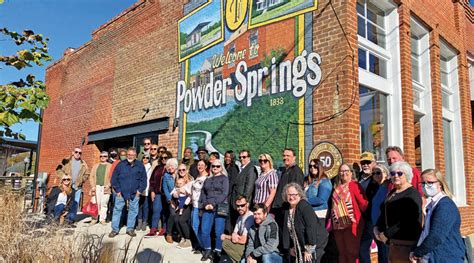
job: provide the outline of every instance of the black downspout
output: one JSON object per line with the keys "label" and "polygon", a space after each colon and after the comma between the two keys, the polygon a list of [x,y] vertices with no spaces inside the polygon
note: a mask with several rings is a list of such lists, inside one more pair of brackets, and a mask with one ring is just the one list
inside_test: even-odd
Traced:
{"label": "black downspout", "polygon": [[[39,124],[37,143],[36,154],[35,170],[33,182],[32,204],[32,211],[35,211],[35,202],[37,187],[38,172],[40,156],[41,141],[42,131],[42,123]],[[42,122],[43,118],[44,111],[42,108],[40,111],[40,119]]]}

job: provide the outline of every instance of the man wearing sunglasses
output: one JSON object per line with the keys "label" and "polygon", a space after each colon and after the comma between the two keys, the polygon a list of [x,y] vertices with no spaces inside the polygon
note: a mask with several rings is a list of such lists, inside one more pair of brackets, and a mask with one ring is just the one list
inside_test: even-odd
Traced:
{"label": "man wearing sunglasses", "polygon": [[89,174],[89,169],[87,164],[82,158],[82,148],[76,147],[72,152],[72,156],[70,157],[68,162],[64,166],[64,172],[72,177],[72,187],[75,191],[74,201],[76,205],[75,204],[76,211],[70,211],[76,213],[81,206],[80,202],[82,193],[82,188],[85,181],[88,180]]}
{"label": "man wearing sunglasses", "polygon": [[137,159],[141,161],[145,153],[150,154],[150,149],[152,146],[152,139],[148,137],[143,139],[143,148],[138,155]]}
{"label": "man wearing sunglasses", "polygon": [[239,215],[235,227],[231,235],[221,234],[222,245],[223,249],[226,253],[232,260],[232,262],[240,262],[245,250],[245,245],[247,241],[247,235],[249,230],[253,225],[254,221],[253,214],[249,209],[249,204],[245,196],[238,196],[235,204]]}
{"label": "man wearing sunglasses", "polygon": [[[375,181],[373,174],[374,169],[377,163],[376,162],[374,154],[370,152],[363,152],[360,157],[360,165],[362,169],[359,175],[359,182],[365,192],[366,196],[368,200],[368,205],[366,210],[361,214],[365,221],[365,225],[362,234],[359,253],[359,259],[361,263],[371,263],[370,253],[372,241],[375,237],[373,233],[373,222],[371,221],[372,201],[380,185]],[[378,248],[378,258],[379,262],[383,263],[388,262],[388,255],[386,252],[385,244],[377,240],[376,241]]]}
{"label": "man wearing sunglasses", "polygon": [[242,165],[240,173],[239,173],[231,178],[229,189],[230,195],[229,201],[233,209],[231,209],[230,218],[231,228],[235,225],[238,215],[235,211],[237,211],[236,201],[238,196],[244,196],[250,202],[252,199],[253,192],[257,176],[257,172],[255,166],[251,162],[251,156],[249,150],[242,150],[239,154],[239,158]]}

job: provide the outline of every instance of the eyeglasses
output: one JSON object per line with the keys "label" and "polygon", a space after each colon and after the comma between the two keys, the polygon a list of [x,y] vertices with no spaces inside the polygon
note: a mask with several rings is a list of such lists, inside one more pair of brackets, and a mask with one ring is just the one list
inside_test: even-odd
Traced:
{"label": "eyeglasses", "polygon": [[290,197],[295,197],[300,195],[297,193],[292,193],[294,194],[288,193],[287,196]]}
{"label": "eyeglasses", "polygon": [[248,158],[248,156],[239,156],[239,159],[244,159]]}
{"label": "eyeglasses", "polygon": [[144,145],[150,145],[152,143],[144,143]]}
{"label": "eyeglasses", "polygon": [[160,156],[160,160],[165,160],[170,158],[166,156],[162,156],[161,158]]}
{"label": "eyeglasses", "polygon": [[212,168],[219,168],[222,166],[220,165],[211,165]]}
{"label": "eyeglasses", "polygon": [[78,154],[82,154],[82,152],[80,151],[76,151],[73,153]]}
{"label": "eyeglasses", "polygon": [[159,153],[164,153],[166,151],[164,150],[159,150]]}
{"label": "eyeglasses", "polygon": [[428,181],[424,182],[421,182],[421,185],[424,186],[426,185],[430,187],[434,185],[434,184],[440,182],[438,181]]}
{"label": "eyeglasses", "polygon": [[144,157],[141,159],[151,159],[148,157]]}
{"label": "eyeglasses", "polygon": [[182,172],[186,171],[186,169],[180,169],[177,171]]}
{"label": "eyeglasses", "polygon": [[309,169],[314,168],[314,169],[318,169],[317,165],[311,165],[310,163],[309,168]]}
{"label": "eyeglasses", "polygon": [[157,148],[151,148],[151,150],[157,150]]}
{"label": "eyeglasses", "polygon": [[236,205],[237,208],[242,208],[246,206],[248,204],[246,203],[244,204],[239,204],[241,205],[237,204]]}
{"label": "eyeglasses", "polygon": [[103,157],[107,158],[109,156],[105,155],[100,155],[100,158],[104,158]]}
{"label": "eyeglasses", "polygon": [[266,159],[259,159],[259,161],[258,159],[259,163],[267,163],[270,161]]}
{"label": "eyeglasses", "polygon": [[365,160],[360,162],[362,166],[363,165],[370,165],[371,163],[371,161]]}
{"label": "eyeglasses", "polygon": [[382,172],[380,171],[376,171],[372,173],[374,174],[372,175],[382,175]]}
{"label": "eyeglasses", "polygon": [[399,172],[391,171],[390,174],[392,177],[397,176],[401,177],[402,176],[404,175],[404,172],[398,171]]}
{"label": "eyeglasses", "polygon": [[61,180],[63,181],[71,181],[71,179],[67,178],[63,179]]}

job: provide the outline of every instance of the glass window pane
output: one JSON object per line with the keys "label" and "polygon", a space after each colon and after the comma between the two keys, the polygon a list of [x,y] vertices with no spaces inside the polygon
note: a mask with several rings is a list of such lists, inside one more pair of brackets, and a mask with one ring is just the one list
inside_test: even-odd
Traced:
{"label": "glass window pane", "polygon": [[445,170],[445,177],[448,185],[451,190],[453,190],[453,157],[452,152],[453,154],[452,135],[451,129],[452,125],[452,122],[448,120],[444,119],[443,120],[443,132],[444,148]]}
{"label": "glass window pane", "polygon": [[448,87],[449,85],[448,77],[448,73],[445,71],[441,70],[441,83],[446,86]]}
{"label": "glass window pane", "polygon": [[417,90],[418,89],[413,88],[413,104],[419,108],[421,108],[421,91]]}
{"label": "glass window pane", "polygon": [[358,64],[360,68],[367,69],[366,55],[366,51],[363,49],[359,48],[358,51]]}
{"label": "glass window pane", "polygon": [[384,23],[385,13],[381,9],[369,2],[368,4],[367,2],[367,18],[374,23],[384,28]]}
{"label": "glass window pane", "polygon": [[361,16],[365,16],[364,8],[364,4],[363,1],[359,0],[357,2],[357,10],[358,14],[363,15]]}
{"label": "glass window pane", "polygon": [[365,19],[361,18],[363,17],[358,16],[358,35],[362,36],[362,37],[366,38],[366,34]]}
{"label": "glass window pane", "polygon": [[385,48],[385,32],[373,24],[369,22],[367,22],[367,39],[375,44],[376,44],[384,48]]}
{"label": "glass window pane", "polygon": [[442,106],[447,109],[449,110],[451,109],[450,104],[450,96],[452,96],[444,91],[442,91]]}
{"label": "glass window pane", "polygon": [[385,60],[380,58],[376,56],[371,53],[369,53],[369,71],[375,74],[385,78],[387,77],[386,74],[387,69],[386,71],[387,64]]}
{"label": "glass window pane", "polygon": [[421,83],[421,71],[418,59],[415,55],[412,55],[412,79],[420,83]]}
{"label": "glass window pane", "polygon": [[375,153],[377,161],[385,158],[384,150],[387,146],[387,135],[388,128],[386,124],[387,122],[387,96],[377,91],[361,86],[360,87],[360,120],[361,142],[362,151],[369,151]]}

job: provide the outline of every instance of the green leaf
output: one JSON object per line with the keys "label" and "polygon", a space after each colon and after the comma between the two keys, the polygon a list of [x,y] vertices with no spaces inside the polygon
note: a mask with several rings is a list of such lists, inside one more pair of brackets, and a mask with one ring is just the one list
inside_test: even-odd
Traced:
{"label": "green leaf", "polygon": [[5,124],[5,125],[9,127],[16,123],[20,120],[16,112],[6,111],[2,113],[0,113],[0,121]]}

